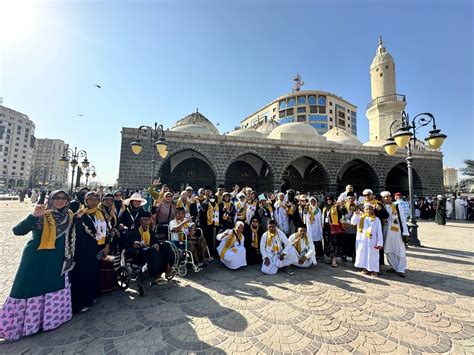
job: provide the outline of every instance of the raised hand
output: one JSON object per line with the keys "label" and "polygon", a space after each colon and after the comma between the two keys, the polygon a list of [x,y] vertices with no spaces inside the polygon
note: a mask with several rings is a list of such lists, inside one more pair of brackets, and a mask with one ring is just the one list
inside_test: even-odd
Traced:
{"label": "raised hand", "polygon": [[86,212],[82,209],[79,209],[75,214],[76,217],[80,219],[81,218],[82,218],[85,213]]}
{"label": "raised hand", "polygon": [[35,217],[41,217],[45,215],[47,213],[51,211],[49,210],[48,210],[46,205],[42,204],[40,205],[36,205],[34,210],[33,215]]}
{"label": "raised hand", "polygon": [[153,181],[153,185],[156,186],[160,185],[160,178],[157,178],[159,179],[156,179]]}

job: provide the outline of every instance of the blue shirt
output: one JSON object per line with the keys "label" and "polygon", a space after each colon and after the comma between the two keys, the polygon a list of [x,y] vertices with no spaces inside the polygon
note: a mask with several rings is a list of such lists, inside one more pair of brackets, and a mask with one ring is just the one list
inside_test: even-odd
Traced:
{"label": "blue shirt", "polygon": [[405,220],[406,219],[410,216],[410,205],[407,201],[401,200],[396,200],[395,203],[403,212],[405,216]]}

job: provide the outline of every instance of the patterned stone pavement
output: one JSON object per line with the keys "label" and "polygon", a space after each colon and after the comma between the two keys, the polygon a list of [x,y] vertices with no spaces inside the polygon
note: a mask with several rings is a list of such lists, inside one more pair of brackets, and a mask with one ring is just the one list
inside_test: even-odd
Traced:
{"label": "patterned stone pavement", "polygon": [[[133,288],[124,292],[119,291],[100,297],[96,306],[54,331],[31,336],[14,343],[0,343],[0,353],[17,354],[106,354],[131,353],[135,354],[228,353],[323,353],[384,353],[407,354],[435,353],[474,354],[474,257],[474,224],[449,222],[444,228],[430,222],[420,222],[420,238],[426,247],[409,249],[409,269],[406,280],[386,273],[376,280],[358,273],[347,262],[336,269],[322,263],[309,270],[295,270],[295,275],[289,276],[283,273],[273,276],[263,276],[257,267],[248,267],[244,270],[234,271],[218,268],[214,265],[197,274],[190,273],[186,278],[145,290],[145,297],[141,298]],[[0,300],[7,298],[23,246],[29,237],[14,237],[10,228],[31,210],[31,205],[14,202],[0,202],[0,264],[3,274],[0,284]]]}

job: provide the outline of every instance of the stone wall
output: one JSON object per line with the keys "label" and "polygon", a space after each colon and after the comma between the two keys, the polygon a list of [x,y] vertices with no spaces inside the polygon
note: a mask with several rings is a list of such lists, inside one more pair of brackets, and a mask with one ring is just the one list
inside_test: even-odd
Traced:
{"label": "stone wall", "polygon": [[[395,156],[387,156],[381,148],[358,146],[347,146],[334,143],[315,144],[310,142],[302,142],[298,143],[279,140],[195,134],[166,131],[166,138],[169,153],[165,161],[185,150],[191,150],[205,157],[214,173],[216,185],[226,183],[226,173],[231,165],[243,155],[249,153],[260,158],[265,164],[269,170],[271,185],[265,190],[279,189],[286,169],[298,158],[307,157],[315,160],[324,171],[327,178],[327,191],[335,192],[343,189],[342,184],[346,183],[342,179],[344,173],[354,165],[361,167],[358,172],[360,179],[364,179],[364,170],[373,186],[367,186],[378,192],[386,187],[386,178],[391,169],[401,163],[405,164],[406,153],[401,149]],[[152,148],[149,141],[143,142],[145,146],[140,155],[133,155],[129,144],[136,139],[136,129],[123,127],[119,177],[119,185],[126,188],[136,188],[146,186],[151,182],[151,166]],[[421,180],[422,189],[418,188],[417,194],[432,193],[443,192],[442,153],[429,151],[427,152],[415,151],[413,161],[414,168]],[[156,154],[156,163],[154,176],[160,176],[164,161]]]}

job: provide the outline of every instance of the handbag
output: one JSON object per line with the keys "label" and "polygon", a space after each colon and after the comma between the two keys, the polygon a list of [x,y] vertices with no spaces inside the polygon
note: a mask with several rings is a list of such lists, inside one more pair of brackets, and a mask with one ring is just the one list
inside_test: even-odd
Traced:
{"label": "handbag", "polygon": [[331,235],[336,234],[344,234],[346,232],[341,223],[342,222],[338,222],[338,224],[330,224],[330,231]]}

